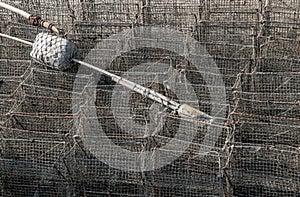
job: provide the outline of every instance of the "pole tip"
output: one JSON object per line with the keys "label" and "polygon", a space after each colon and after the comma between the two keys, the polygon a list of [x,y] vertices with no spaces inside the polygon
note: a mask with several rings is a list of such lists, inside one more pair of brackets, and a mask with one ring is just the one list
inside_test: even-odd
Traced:
{"label": "pole tip", "polygon": [[190,118],[195,120],[206,121],[212,121],[213,119],[213,117],[193,107],[187,104],[182,104],[177,111],[178,111],[178,115],[184,118]]}

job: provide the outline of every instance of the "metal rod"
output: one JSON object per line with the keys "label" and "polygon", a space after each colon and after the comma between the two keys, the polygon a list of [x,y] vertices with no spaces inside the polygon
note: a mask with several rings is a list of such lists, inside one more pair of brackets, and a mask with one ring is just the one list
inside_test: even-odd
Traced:
{"label": "metal rod", "polygon": [[[161,94],[155,91],[128,80],[102,69],[88,63],[81,61],[77,59],[72,59],[73,61],[93,70],[97,71],[107,76],[111,77],[111,79],[117,83],[148,98],[162,104],[163,105],[177,112],[180,117],[185,118],[191,119],[199,121],[207,121],[211,122],[216,119],[215,118],[189,105],[185,104],[180,104]],[[31,46],[33,45],[33,43],[14,37],[8,35],[2,34],[0,34],[0,36],[14,40]]]}
{"label": "metal rod", "polygon": [[28,19],[30,24],[36,26],[40,26],[50,30],[54,32],[59,35],[60,33],[60,31],[53,25],[52,24],[41,19],[41,17],[34,15],[33,15],[15,7],[10,5],[3,2],[0,2],[0,7],[1,7],[16,13]]}
{"label": "metal rod", "polygon": [[5,38],[13,40],[27,45],[32,46],[33,44],[33,43],[20,39],[15,37],[0,33],[0,36]]}
{"label": "metal rod", "polygon": [[112,78],[112,80],[119,84],[144,96],[160,103],[168,107],[173,110],[176,110],[176,112],[179,108],[180,104],[177,103],[173,101],[167,97],[157,92],[145,87],[133,82],[128,80],[102,69],[95,66],[79,60],[75,59],[72,60],[86,67],[90,68],[106,75]]}
{"label": "metal rod", "polygon": [[30,19],[28,18],[32,15],[28,13],[13,6],[7,4],[3,2],[0,2],[0,7],[2,7],[6,9],[16,13],[28,19]]}

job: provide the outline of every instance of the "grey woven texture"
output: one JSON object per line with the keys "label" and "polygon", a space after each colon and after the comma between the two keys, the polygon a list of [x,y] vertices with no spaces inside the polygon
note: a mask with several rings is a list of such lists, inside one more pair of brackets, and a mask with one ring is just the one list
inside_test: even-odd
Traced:
{"label": "grey woven texture", "polygon": [[[45,197],[62,196],[96,197],[100,196],[161,197],[191,196],[224,197],[300,197],[300,110],[299,106],[300,88],[300,0],[130,0],[117,1],[109,0],[1,0],[38,15],[67,32],[66,39],[75,44],[81,59],[96,66],[103,64],[106,57],[113,61],[101,68],[164,94],[176,101],[193,104],[198,100],[199,109],[210,114],[212,107],[209,96],[210,85],[203,80],[203,73],[210,75],[212,83],[216,73],[198,69],[181,55],[154,47],[127,51],[117,56],[115,50],[130,48],[130,39],[127,43],[113,38],[117,34],[138,27],[151,26],[176,29],[192,37],[203,45],[213,58],[225,83],[227,104],[224,124],[232,126],[230,130],[224,130],[212,151],[205,156],[198,155],[206,128],[199,127],[198,134],[189,148],[180,158],[165,167],[149,172],[134,172],[122,171],[107,165],[104,161],[118,161],[125,167],[133,164],[120,159],[123,155],[117,154],[107,155],[102,162],[87,147],[83,140],[89,130],[77,131],[75,124],[79,118],[82,125],[98,121],[99,127],[92,127],[94,132],[101,128],[105,135],[97,135],[99,141],[107,137],[116,145],[131,152],[142,153],[148,150],[158,150],[173,139],[182,127],[188,137],[191,127],[189,123],[180,123],[175,117],[161,111],[161,106],[136,93],[127,90],[101,74],[98,83],[92,84],[93,78],[97,73],[87,69],[86,73],[78,73],[80,66],[74,66],[62,72],[36,62],[30,56],[31,47],[8,39],[0,39],[0,196],[7,197],[41,196]],[[27,20],[0,8],[0,32],[33,42],[37,34],[47,30],[28,25]],[[142,138],[134,133],[143,130],[146,135],[156,129],[164,128],[151,138]],[[106,153],[113,148],[108,142],[94,147],[101,153]],[[181,49],[171,35],[161,43]],[[196,99],[188,99],[189,93],[183,90],[192,88],[196,95]],[[91,109],[96,104],[96,116],[86,116]],[[55,49],[64,60],[68,60],[60,48]],[[150,43],[150,39],[140,39],[136,44]],[[92,52],[96,55],[88,62],[85,57]],[[153,155],[152,159],[154,164],[161,161]],[[149,130],[137,129],[140,124]],[[185,44],[187,52],[194,49]],[[74,105],[73,97],[80,105]],[[97,87],[95,97],[93,89]],[[80,84],[75,89],[73,84]],[[182,72],[176,73],[176,68]],[[178,88],[180,93],[174,92]],[[97,48],[98,43],[103,44]]]}
{"label": "grey woven texture", "polygon": [[37,36],[32,49],[31,54],[30,52],[31,57],[46,64],[55,69],[62,70],[64,70],[68,68],[70,63],[74,57],[75,59],[77,55],[77,53],[76,48],[74,44],[67,40],[60,37],[55,36],[45,33],[39,33]]}

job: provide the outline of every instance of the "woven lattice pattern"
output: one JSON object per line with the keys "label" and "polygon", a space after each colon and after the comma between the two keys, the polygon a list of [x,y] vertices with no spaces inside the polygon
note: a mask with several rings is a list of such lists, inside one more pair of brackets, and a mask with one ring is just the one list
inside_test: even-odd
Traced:
{"label": "woven lattice pattern", "polygon": [[[126,0],[122,1],[106,0],[27,0],[4,1],[26,11],[36,14],[65,31],[65,39],[54,37],[46,30],[28,25],[25,19],[14,13],[0,8],[0,32],[35,43],[33,48],[8,39],[0,38],[0,196],[160,196],[186,196],[293,197],[300,196],[300,109],[300,0],[283,1],[279,0],[189,0]],[[75,57],[75,45],[79,59],[85,60],[112,73],[161,93],[181,104],[185,103],[216,117],[216,124],[210,126],[201,124],[196,126],[159,104],[118,84],[110,78],[76,64],[70,64],[70,60]],[[170,34],[153,36],[153,31],[145,35],[136,34],[133,40],[127,33],[122,37],[114,36],[133,28],[154,26],[158,28],[171,28],[187,36],[179,42]],[[200,70],[189,58],[198,56],[183,56],[194,49],[188,41],[189,37],[199,44],[208,52],[197,57],[205,58],[212,57],[211,66]],[[127,162],[122,154],[110,153],[118,147],[138,155],[135,159],[142,162]],[[179,155],[167,165],[155,168],[164,161],[156,154],[142,155],[148,151],[152,151],[162,149],[165,158]],[[216,82],[221,79],[224,84],[225,102],[218,102],[223,94],[210,95],[212,91],[223,89]],[[147,165],[154,169],[149,171],[134,171],[137,163],[142,170]],[[145,46],[152,42],[152,46],[125,51],[133,46]],[[224,109],[224,114],[212,114],[215,108]],[[220,128],[218,133],[207,134],[213,128]],[[164,48],[183,51],[177,54]],[[177,146],[164,146],[176,141]],[[32,57],[45,63],[32,61]],[[54,45],[48,45],[52,38]],[[208,69],[215,65],[217,69]],[[119,166],[112,166],[114,162]]]}

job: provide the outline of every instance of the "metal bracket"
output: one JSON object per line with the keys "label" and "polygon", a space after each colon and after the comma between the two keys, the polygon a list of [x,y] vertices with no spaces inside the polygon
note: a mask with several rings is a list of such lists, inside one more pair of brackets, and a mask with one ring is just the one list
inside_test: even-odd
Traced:
{"label": "metal bracket", "polygon": [[38,26],[43,27],[50,30],[51,31],[59,35],[60,33],[60,31],[51,23],[49,23],[41,19],[41,17],[37,15],[31,15],[28,20],[29,20],[29,24],[30,24],[34,26]]}

